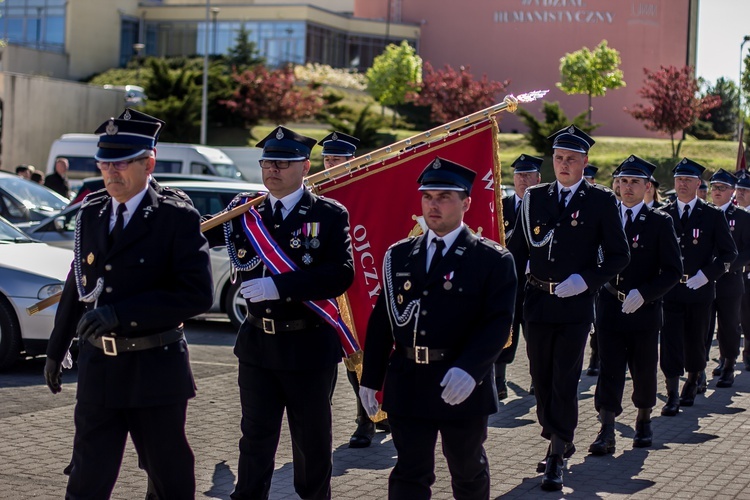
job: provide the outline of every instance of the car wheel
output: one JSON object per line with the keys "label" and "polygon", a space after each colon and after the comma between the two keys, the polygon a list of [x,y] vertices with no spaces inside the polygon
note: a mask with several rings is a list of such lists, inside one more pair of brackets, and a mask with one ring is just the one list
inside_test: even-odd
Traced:
{"label": "car wheel", "polygon": [[238,329],[245,319],[248,312],[246,300],[240,295],[241,280],[237,279],[235,283],[230,283],[229,287],[225,296],[224,303],[226,312],[233,326]]}
{"label": "car wheel", "polygon": [[21,350],[22,343],[21,340],[21,333],[19,323],[14,311],[10,304],[2,297],[0,297],[0,371],[10,367],[18,360]]}

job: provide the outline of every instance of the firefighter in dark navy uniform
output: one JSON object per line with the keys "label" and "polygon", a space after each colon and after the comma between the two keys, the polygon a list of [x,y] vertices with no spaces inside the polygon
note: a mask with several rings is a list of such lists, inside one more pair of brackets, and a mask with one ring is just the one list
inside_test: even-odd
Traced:
{"label": "firefighter in dark navy uniform", "polygon": [[170,192],[159,192],[148,183],[155,166],[155,142],[163,122],[144,115],[135,117],[126,111],[120,118],[107,120],[96,132],[100,137],[95,158],[104,178],[106,189],[87,195],[78,214],[75,244],[75,259],[65,285],[47,351],[45,378],[53,393],[61,391],[60,364],[74,336],[79,336],[79,365],[73,458],[66,498],[108,498],[115,483],[128,433],[134,442],[141,465],[145,469],[159,498],[193,498],[195,493],[194,458],[184,433],[187,400],[196,394],[181,322],[209,310],[213,291],[207,242],[200,232],[200,216],[189,204]]}
{"label": "firefighter in dark navy uniform", "polygon": [[661,299],[679,280],[683,272],[679,247],[670,217],[664,213],[647,207],[643,200],[656,166],[634,155],[620,164],[619,173],[621,198],[620,215],[630,248],[630,263],[600,290],[597,300],[596,317],[601,368],[596,388],[594,402],[602,424],[601,431],[588,450],[597,456],[615,452],[615,417],[622,413],[622,403],[626,374],[629,369],[633,384],[632,402],[638,408],[633,443],[634,447],[646,447],[652,445],[651,412],[656,402],[658,358],[658,336],[662,321]]}
{"label": "firefighter in dark navy uniform", "polygon": [[[513,196],[508,196],[502,200],[503,214],[503,220],[506,242],[511,238],[520,210],[521,202],[527,188],[538,184],[541,180],[541,166],[544,159],[524,154],[518,157],[511,165],[514,170],[513,178],[515,191]],[[507,365],[514,361],[519,341],[519,333],[523,325],[523,292],[525,285],[525,272],[526,262],[525,258],[515,259],[516,272],[518,279],[518,284],[516,296],[516,304],[511,339],[511,345],[503,350],[495,365],[495,373],[498,392],[498,400],[505,400],[508,396],[506,376]]]}
{"label": "firefighter in dark navy uniform", "polygon": [[452,480],[453,496],[458,499],[488,499],[490,494],[489,466],[483,444],[487,436],[488,416],[499,409],[492,365],[508,339],[513,318],[516,284],[512,255],[498,244],[476,236],[462,222],[471,202],[470,191],[476,172],[437,156],[425,169],[418,180],[422,194],[422,210],[428,229],[427,234],[398,242],[385,253],[383,268],[384,283],[368,325],[360,392],[364,408],[373,416],[379,408],[374,393],[383,385],[383,409],[388,412],[392,435],[398,457],[389,479],[389,499],[417,500],[430,498],[434,475],[434,451],[439,432]]}
{"label": "firefighter in dark navy uniform", "polygon": [[[231,261],[241,274],[242,281],[241,292],[248,305],[249,315],[240,327],[234,351],[239,360],[239,382],[242,413],[239,465],[233,499],[268,498],[283,415],[286,410],[292,442],[295,491],[303,499],[323,499],[331,497],[332,451],[332,418],[330,394],[342,353],[342,345],[335,329],[309,306],[309,302],[333,299],[345,292],[352,283],[354,275],[348,213],[344,207],[334,201],[317,196],[303,186],[303,179],[310,169],[309,155],[316,141],[283,127],[278,127],[258,144],[263,150],[260,162],[264,183],[270,194],[256,212],[263,222],[249,226],[241,216],[225,224],[226,242]],[[278,245],[279,254],[254,247],[251,240],[251,230],[266,230],[271,241]],[[282,253],[294,264],[288,271],[275,273],[272,262]]]}
{"label": "firefighter in dark navy uniform", "polygon": [[[736,258],[737,251],[726,219],[721,211],[705,202],[696,195],[705,167],[684,157],[673,169],[677,199],[662,209],[672,217],[675,230],[679,240],[684,270],[680,282],[663,298],[664,323],[660,336],[660,365],[666,379],[667,401],[661,415],[674,416],[678,414],[680,406],[692,406],[697,394],[705,391],[706,350],[705,345],[710,316],[710,306],[715,296],[715,281],[725,273]],[[678,395],[679,377],[687,371],[687,381]]]}
{"label": "firefighter in dark navy uniform", "polygon": [[553,165],[557,182],[541,184],[527,190],[509,247],[513,255],[529,260],[524,311],[528,355],[537,404],[537,415],[542,428],[542,436],[550,441],[547,457],[536,466],[544,473],[542,488],[548,490],[562,489],[564,459],[574,452],[573,440],[578,418],[578,387],[586,341],[594,319],[594,297],[599,288],[628,264],[629,252],[613,193],[607,189],[589,184],[582,176],[594,140],[574,125],[549,136],[553,142]]}
{"label": "firefighter in dark navy uniform", "polygon": [[736,359],[739,353],[741,336],[740,311],[744,287],[743,271],[750,263],[750,213],[735,205],[733,201],[737,179],[734,175],[720,168],[709,180],[713,204],[723,212],[727,220],[731,234],[739,254],[727,272],[716,280],[716,297],[712,306],[712,319],[707,335],[706,348],[708,353],[713,339],[713,326],[718,323],[717,335],[720,354],[719,365],[712,372],[720,377],[715,385],[720,388],[727,388],[733,385]]}

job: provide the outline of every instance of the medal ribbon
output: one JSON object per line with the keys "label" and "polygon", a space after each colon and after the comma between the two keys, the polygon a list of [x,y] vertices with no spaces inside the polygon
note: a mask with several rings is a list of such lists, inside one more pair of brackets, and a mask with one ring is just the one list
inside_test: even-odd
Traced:
{"label": "medal ribbon", "polygon": [[697,240],[699,236],[700,232],[700,230],[696,228],[697,229],[693,229],[693,238]]}
{"label": "medal ribbon", "polygon": [[[242,216],[242,223],[243,229],[255,251],[273,275],[299,270],[296,264],[284,253],[263,224],[261,217],[254,207]],[[348,357],[359,350],[358,343],[340,316],[338,305],[335,299],[327,299],[312,301],[303,301],[304,304],[334,328],[339,337],[343,352]]]}

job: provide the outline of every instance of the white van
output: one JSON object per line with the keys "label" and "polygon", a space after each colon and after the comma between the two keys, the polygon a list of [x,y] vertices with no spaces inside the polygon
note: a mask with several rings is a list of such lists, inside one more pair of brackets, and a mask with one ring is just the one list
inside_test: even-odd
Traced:
{"label": "white van", "polygon": [[[164,173],[211,175],[243,180],[244,178],[234,163],[227,155],[217,148],[192,144],[166,143],[159,142],[157,146],[157,158],[155,172]],[[69,162],[70,167],[68,174],[72,190],[76,190],[80,185],[80,179],[100,175],[94,156],[96,152],[99,136],[94,134],[64,134],[53,143],[49,153],[46,172],[50,174],[54,172],[55,160],[59,157],[65,157]]]}
{"label": "white van", "polygon": [[245,179],[250,182],[262,183],[262,174],[259,163],[262,153],[262,148],[254,147],[230,147],[220,146],[220,148],[226,155],[230,157],[242,174]]}

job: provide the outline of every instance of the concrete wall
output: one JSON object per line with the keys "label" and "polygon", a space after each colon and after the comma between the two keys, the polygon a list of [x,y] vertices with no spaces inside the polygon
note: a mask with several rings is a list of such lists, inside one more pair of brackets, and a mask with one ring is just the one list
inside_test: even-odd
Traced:
{"label": "concrete wall", "polygon": [[51,79],[42,77],[1,72],[0,77],[0,98],[3,104],[2,123],[2,170],[13,171],[18,164],[25,163],[45,168],[50,147],[53,141],[65,133],[91,133],[109,117],[119,115],[124,108],[124,92],[74,82]]}
{"label": "concrete wall", "polygon": [[0,71],[38,75],[64,79],[68,77],[68,58],[66,54],[40,51],[34,49],[16,45],[7,45],[0,49],[1,57]]}

